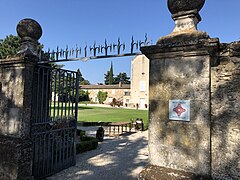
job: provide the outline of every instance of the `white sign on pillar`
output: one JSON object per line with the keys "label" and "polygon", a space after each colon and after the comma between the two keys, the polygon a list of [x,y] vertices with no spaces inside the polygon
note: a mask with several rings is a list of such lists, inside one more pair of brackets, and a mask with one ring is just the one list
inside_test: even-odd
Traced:
{"label": "white sign on pillar", "polygon": [[169,119],[173,120],[182,121],[190,121],[190,100],[169,100]]}

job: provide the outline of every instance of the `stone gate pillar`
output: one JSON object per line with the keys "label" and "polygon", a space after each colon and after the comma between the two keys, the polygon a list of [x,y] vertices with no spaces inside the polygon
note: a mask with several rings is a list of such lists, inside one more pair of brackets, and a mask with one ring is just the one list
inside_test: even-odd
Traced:
{"label": "stone gate pillar", "polygon": [[37,46],[39,45],[38,40],[42,34],[42,30],[39,24],[35,21],[31,19],[25,19],[20,21],[17,27],[18,34],[21,38],[21,45],[20,50],[15,57],[0,60],[0,179],[8,180],[17,179],[32,179],[32,145],[30,137],[31,113],[32,91],[33,78],[34,68],[38,60]]}
{"label": "stone gate pillar", "polygon": [[193,1],[179,0],[168,0],[168,6],[173,18],[175,22],[175,27],[173,31],[170,35],[160,38],[156,45],[141,48],[142,53],[150,59],[149,86],[150,109],[149,118],[149,153],[150,164],[140,175],[140,179],[152,179],[149,177],[154,177],[157,179],[182,179],[202,177],[208,178],[211,174],[211,126],[210,128],[211,113],[210,109],[211,103],[210,99],[211,95],[210,82],[210,68],[216,64],[217,60],[219,44],[219,40],[210,38],[206,33],[197,31],[197,25],[201,18],[198,13],[204,4],[204,0]]}

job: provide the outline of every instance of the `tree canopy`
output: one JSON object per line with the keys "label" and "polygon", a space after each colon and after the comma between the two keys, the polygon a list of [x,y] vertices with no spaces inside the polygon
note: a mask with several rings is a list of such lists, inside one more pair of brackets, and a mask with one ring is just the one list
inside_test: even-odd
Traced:
{"label": "tree canopy", "polygon": [[20,46],[20,40],[21,40],[19,36],[17,36],[9,35],[8,37],[7,35],[5,39],[1,39],[0,42],[0,59],[3,59],[10,55],[15,55],[17,52]]}
{"label": "tree canopy", "polygon": [[90,85],[90,82],[87,80],[83,78],[85,77],[83,77],[81,72],[80,71],[80,76],[79,81],[80,85]]}
{"label": "tree canopy", "polygon": [[[1,39],[0,40],[0,59],[4,59],[8,56],[16,55],[19,49],[20,49],[21,43],[20,45],[21,39],[19,36],[9,35],[7,36],[5,37],[7,38]],[[37,48],[38,48],[38,51],[41,51],[43,48],[44,47],[43,44],[39,44]]]}
{"label": "tree canopy", "polygon": [[113,70],[113,66],[111,61],[111,63],[110,70],[106,72],[108,73],[104,74],[105,81],[104,81],[106,85],[117,84],[119,84],[121,82],[123,84],[130,84],[130,76],[129,78],[125,72],[122,72],[118,74],[118,75],[114,77]]}
{"label": "tree canopy", "polygon": [[121,72],[123,73],[119,73],[115,78],[114,76],[114,84],[119,84],[121,82],[123,84],[130,84],[130,76],[129,78],[125,72]]}
{"label": "tree canopy", "polygon": [[106,72],[108,73],[103,75],[105,75],[105,84],[108,85],[114,84],[114,79],[113,68],[112,61],[111,63],[110,70]]}

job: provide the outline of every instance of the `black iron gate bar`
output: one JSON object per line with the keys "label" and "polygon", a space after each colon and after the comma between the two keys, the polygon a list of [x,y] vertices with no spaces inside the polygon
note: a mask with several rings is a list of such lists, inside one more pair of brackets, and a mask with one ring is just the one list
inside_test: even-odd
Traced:
{"label": "black iron gate bar", "polygon": [[56,50],[52,50],[52,52],[49,48],[48,52],[46,52],[41,56],[46,56],[44,60],[38,63],[56,62],[73,61],[79,61],[77,60],[85,61],[93,59],[111,58],[116,57],[132,56],[141,54],[140,49],[140,47],[145,46],[151,45],[153,43],[147,40],[147,34],[145,34],[145,40],[143,41],[140,40],[136,42],[132,36],[130,47],[130,51],[129,51],[125,53],[126,47],[126,45],[123,41],[122,43],[119,37],[117,43],[114,43],[108,44],[106,39],[103,45],[97,45],[96,42],[91,46],[88,47],[86,44],[84,48],[78,47],[76,44],[76,48],[70,48],[69,50],[68,46],[64,49],[59,49],[59,47],[56,48]]}
{"label": "black iron gate bar", "polygon": [[31,134],[33,145],[33,174],[35,179],[39,179],[48,176],[73,165],[76,163],[76,153],[75,140],[76,128],[78,113],[78,95],[79,79],[80,71],[76,72],[67,70],[53,68],[49,65],[44,66],[38,65],[35,70],[34,75],[34,81],[32,93],[33,93],[32,114]]}
{"label": "black iron gate bar", "polygon": [[79,70],[77,72],[68,70],[51,68],[50,66],[38,66],[35,72],[35,81],[33,93],[33,98],[34,96],[33,103],[33,123],[40,122],[38,121],[45,122],[54,121],[59,119],[63,120],[63,118],[68,119],[71,117],[77,118],[76,104],[78,100],[78,92],[77,94],[78,89],[77,88],[79,84],[79,76],[78,78]]}
{"label": "black iron gate bar", "polygon": [[64,117],[68,119],[74,115],[76,120],[77,118],[77,104],[76,104],[78,100],[74,99],[76,97],[77,99],[78,93],[77,94],[78,88],[77,90],[79,82],[78,83],[79,79],[76,75],[80,73],[78,69],[77,73],[73,71],[60,69],[56,69],[53,73],[53,78],[56,79],[52,85],[52,101],[53,105],[52,106],[54,107],[50,114],[54,119],[54,120],[58,119],[62,119]]}

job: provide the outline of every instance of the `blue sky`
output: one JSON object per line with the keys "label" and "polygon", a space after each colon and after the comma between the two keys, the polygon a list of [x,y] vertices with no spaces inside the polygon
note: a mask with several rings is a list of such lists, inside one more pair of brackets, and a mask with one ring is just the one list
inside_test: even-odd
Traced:
{"label": "blue sky", "polygon": [[[43,0],[1,0],[0,23],[0,40],[10,34],[16,35],[16,26],[19,21],[24,18],[32,18],[36,20],[41,24],[43,31],[43,35],[40,41],[47,48],[55,49],[57,45],[64,48],[67,46],[74,47],[78,44],[82,46],[87,42],[90,46],[95,40],[97,44],[104,44],[105,37],[109,43],[117,42],[118,37],[127,44],[130,44],[132,34],[136,40],[143,40],[146,32],[149,38],[155,43],[159,37],[169,34],[174,27],[174,23],[168,10],[166,0],[123,0],[119,1],[107,0]],[[240,39],[240,0],[207,0],[200,13],[202,20],[198,27],[199,30],[208,32],[211,37],[219,37],[221,42],[228,42],[235,41]],[[85,79],[88,79],[93,84],[104,81],[104,75],[110,67],[110,62],[113,62],[115,76],[120,72],[126,72],[130,77],[130,64],[132,57],[126,57],[123,58],[92,60],[87,62],[70,62],[64,63],[66,69],[75,70],[79,68]]]}

